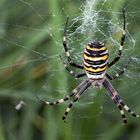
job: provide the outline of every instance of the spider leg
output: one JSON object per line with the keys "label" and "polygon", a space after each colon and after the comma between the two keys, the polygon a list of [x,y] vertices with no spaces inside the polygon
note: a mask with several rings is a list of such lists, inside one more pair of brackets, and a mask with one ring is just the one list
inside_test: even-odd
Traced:
{"label": "spider leg", "polygon": [[67,18],[64,30],[63,43],[63,48],[64,46],[65,53],[68,59],[68,63],[72,66],[80,69],[84,69],[85,68],[81,65],[74,63],[71,59],[69,50],[67,44],[67,30],[68,18]]}
{"label": "spider leg", "polygon": [[120,98],[120,101],[119,101],[123,108],[128,112],[134,117],[139,117],[139,115],[138,115],[133,111],[125,104],[124,104],[122,100]]}
{"label": "spider leg", "polygon": [[86,76],[86,73],[77,74],[68,67],[68,66],[63,60],[60,54],[60,58],[63,63],[63,64],[65,68],[71,75],[77,79],[78,78],[82,78],[80,77]]}
{"label": "spider leg", "polygon": [[[113,92],[111,93],[109,93],[109,94],[111,98],[117,106],[120,111],[121,116],[123,121],[124,126],[127,122],[124,112],[124,109],[123,111],[121,104],[120,106],[120,102],[119,104],[114,97],[115,96]],[[106,88],[108,88],[106,83],[103,82],[104,87],[108,90],[107,91],[109,90]],[[106,82],[106,81],[105,80],[105,82]]]}
{"label": "spider leg", "polygon": [[[122,115],[124,114],[122,110],[121,111],[122,107],[134,117],[139,117],[139,115],[138,115],[131,110],[127,105],[123,103],[123,101],[120,96],[119,96],[117,92],[113,87],[110,82],[105,79],[103,83],[104,87],[106,88],[107,92],[113,101],[116,103],[120,110]],[[125,122],[125,116],[121,116],[124,118],[124,124]],[[121,109],[120,107],[121,105]]]}
{"label": "spider leg", "polygon": [[79,90],[78,95],[77,93],[74,99],[74,100],[71,101],[66,110],[62,118],[64,121],[65,122],[67,116],[75,102],[77,102],[80,98],[84,92],[91,84],[92,83],[88,80],[86,84],[85,82],[85,86],[84,84],[82,88],[81,86],[80,92]]}
{"label": "spider leg", "polygon": [[80,89],[81,91],[81,89],[87,82],[87,80],[84,81],[77,86],[72,92],[63,98],[58,100],[54,101],[51,102],[47,101],[41,99],[37,96],[38,99],[44,103],[48,105],[56,105],[64,102],[68,100],[73,96],[77,94],[79,91]]}
{"label": "spider leg", "polygon": [[124,110],[123,110],[121,105],[112,97],[111,98],[115,103],[120,111],[121,116],[124,126],[127,122],[126,117],[125,118]]}
{"label": "spider leg", "polygon": [[121,105],[119,105],[121,104],[117,105],[120,111],[121,116],[124,124],[128,123],[127,122],[124,112],[124,110],[123,110]]}
{"label": "spider leg", "polygon": [[123,32],[120,43],[120,47],[118,51],[118,55],[115,57],[113,61],[109,63],[108,67],[110,67],[116,63],[120,58],[122,54],[122,50],[124,46],[125,39],[126,35],[126,25],[125,21],[126,23],[125,18],[125,11],[123,8],[123,20],[124,18],[123,27]]}
{"label": "spider leg", "polygon": [[127,63],[122,70],[121,70],[114,76],[112,76],[107,73],[106,72],[106,77],[111,80],[114,80],[115,79],[125,72],[125,71],[132,59],[130,59]]}

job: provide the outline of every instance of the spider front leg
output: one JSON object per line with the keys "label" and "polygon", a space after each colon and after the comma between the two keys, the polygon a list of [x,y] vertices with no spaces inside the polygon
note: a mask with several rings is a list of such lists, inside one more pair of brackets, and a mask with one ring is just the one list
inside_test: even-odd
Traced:
{"label": "spider front leg", "polygon": [[81,69],[83,69],[85,68],[81,65],[75,63],[71,60],[70,53],[67,46],[67,28],[68,20],[68,16],[67,18],[64,30],[63,43],[63,45],[66,55],[68,59],[69,64],[74,67]]}
{"label": "spider front leg", "polygon": [[106,72],[106,77],[111,80],[113,80],[117,78],[122,74],[123,74],[128,66],[132,59],[130,59],[127,63],[122,70],[121,70],[114,76],[112,76],[107,73]]}
{"label": "spider front leg", "polygon": [[77,102],[80,98],[84,92],[91,84],[92,83],[88,80],[86,80],[86,82],[81,88],[74,98],[70,103],[67,108],[62,118],[64,121],[65,122],[67,116],[75,102]]}
{"label": "spider front leg", "polygon": [[124,126],[127,122],[127,120],[125,116],[124,111],[122,108],[122,107],[114,98],[114,96],[111,96],[111,98],[117,106],[120,111],[121,116]]}
{"label": "spider front leg", "polygon": [[47,105],[56,105],[64,102],[68,100],[73,96],[77,95],[78,93],[81,89],[88,81],[89,80],[86,80],[84,81],[77,86],[72,92],[63,98],[58,100],[54,101],[51,102],[47,101],[41,99],[37,96],[38,99]]}
{"label": "spider front leg", "polygon": [[126,123],[127,123],[126,119],[124,115],[124,113],[122,109],[123,108],[128,112],[134,117],[138,117],[140,116],[135,113],[133,113],[135,112],[131,110],[127,105],[123,103],[123,101],[117,92],[113,87],[110,82],[105,79],[103,83],[104,87],[106,88],[107,92],[111,98],[116,104],[120,110],[121,116],[122,114],[122,118],[125,124]]}
{"label": "spider front leg", "polygon": [[110,63],[109,63],[108,67],[110,67],[116,63],[120,58],[122,54],[122,50],[124,46],[125,39],[126,33],[126,29],[125,16],[125,11],[123,8],[123,17],[124,21],[123,26],[123,32],[120,43],[120,48],[119,48],[117,57],[115,57],[113,61]]}

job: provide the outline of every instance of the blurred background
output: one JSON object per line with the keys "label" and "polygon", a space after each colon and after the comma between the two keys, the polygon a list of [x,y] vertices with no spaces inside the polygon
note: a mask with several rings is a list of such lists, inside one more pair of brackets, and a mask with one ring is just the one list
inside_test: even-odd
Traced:
{"label": "blurred background", "polygon": [[[125,0],[77,0],[0,0],[0,86],[0,140],[94,140],[140,140],[140,122],[139,118],[134,118],[126,112],[128,122],[127,126],[123,126],[118,108],[106,95],[105,89],[97,90],[91,87],[86,91],[84,96],[75,104],[68,116],[67,121],[69,123],[64,123],[61,118],[69,102],[56,106],[46,106],[36,97],[49,101],[53,101],[61,98],[69,93],[82,81],[87,77],[76,81],[65,69],[59,57],[60,54],[66,60],[62,44],[63,32],[67,16],[69,16],[68,31],[68,42],[70,51],[71,51],[73,60],[78,63],[82,63],[82,52],[86,44],[94,40],[104,41],[110,51],[110,60],[116,56],[120,41],[123,26],[122,9],[125,8],[126,14],[127,35],[125,45],[123,52],[123,56],[120,62],[109,71],[110,74],[115,74],[131,57],[133,61],[129,66],[124,75],[114,81],[110,81],[128,105],[135,111],[140,114],[140,104],[139,100],[140,96],[140,37],[140,5],[138,0],[129,1]],[[74,71],[79,72],[79,70],[73,69]]]}

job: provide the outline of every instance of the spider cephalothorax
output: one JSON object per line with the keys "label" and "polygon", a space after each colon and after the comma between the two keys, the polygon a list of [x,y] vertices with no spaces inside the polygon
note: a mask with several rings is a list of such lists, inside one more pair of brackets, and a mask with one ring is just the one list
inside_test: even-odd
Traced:
{"label": "spider cephalothorax", "polygon": [[[87,88],[91,85],[92,85],[96,88],[100,88],[100,87],[104,86],[107,91],[108,94],[115,103],[120,111],[124,123],[127,123],[127,121],[124,114],[124,110],[128,111],[131,115],[135,117],[139,117],[139,115],[135,114],[127,105],[123,103],[123,101],[111,84],[107,79],[112,80],[116,79],[116,78],[124,72],[127,66],[130,62],[130,60],[125,66],[125,67],[114,76],[108,75],[107,70],[119,60],[121,56],[123,47],[124,46],[125,36],[125,13],[123,9],[123,16],[124,20],[123,25],[123,33],[121,38],[120,45],[117,56],[110,63],[109,61],[109,57],[108,50],[104,43],[96,41],[90,43],[85,47],[83,55],[83,63],[82,65],[74,63],[71,59],[69,49],[68,51],[67,42],[67,38],[66,29],[68,21],[68,18],[66,24],[64,31],[63,44],[66,55],[67,56],[69,65],[70,65],[85,71],[84,72],[79,74],[75,74],[68,66],[68,65],[63,62],[65,67],[70,73],[73,76],[77,79],[87,75],[87,79],[85,80],[81,83],[69,94],[64,98],[53,102],[43,101],[44,102],[48,105],[55,105],[61,103],[65,102],[63,101],[71,100],[62,118],[64,121],[69,112],[73,105],[82,95]],[[60,56],[61,60],[63,59]]]}

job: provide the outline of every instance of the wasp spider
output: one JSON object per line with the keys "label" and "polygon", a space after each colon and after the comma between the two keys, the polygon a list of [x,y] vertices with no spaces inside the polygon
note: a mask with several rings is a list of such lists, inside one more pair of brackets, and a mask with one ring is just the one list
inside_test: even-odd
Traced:
{"label": "wasp spider", "polygon": [[[41,100],[46,103],[44,104],[50,105],[54,105],[62,103],[65,101],[70,100],[70,102],[62,118],[65,122],[65,120],[72,107],[76,101],[78,101],[83,94],[86,89],[91,85],[96,88],[101,88],[103,85],[107,91],[107,92],[110,97],[115,103],[120,111],[122,118],[124,124],[128,123],[125,117],[124,110],[128,111],[133,117],[139,117],[139,115],[135,114],[123,101],[111,84],[107,79],[112,80],[116,79],[120,75],[124,72],[131,60],[125,65],[123,69],[116,74],[117,75],[112,76],[107,73],[107,69],[114,65],[120,59],[124,45],[125,38],[126,34],[125,19],[125,12],[123,9],[123,33],[121,38],[120,45],[117,56],[115,57],[113,61],[109,62],[109,57],[108,50],[104,43],[97,41],[92,42],[87,45],[84,50],[83,57],[83,65],[80,65],[73,62],[71,58],[70,53],[67,46],[67,35],[66,30],[68,21],[68,17],[67,19],[64,31],[63,42],[63,46],[67,57],[68,63],[71,66],[84,70],[84,72],[79,74],[77,74],[70,69],[67,64],[63,62],[65,67],[69,72],[72,75],[76,78],[80,78],[87,75],[87,79],[85,80],[76,87],[72,92],[62,99],[51,102]],[[62,59],[60,55],[61,61]]]}

